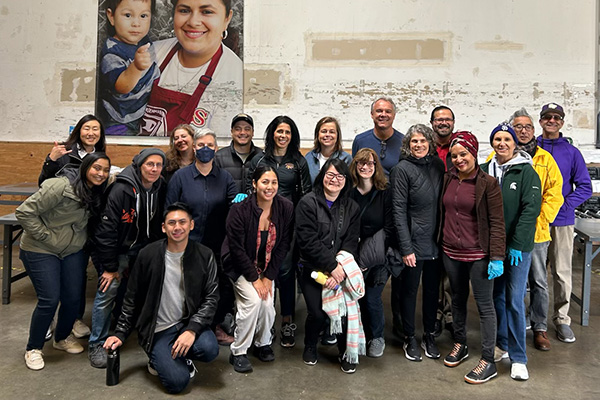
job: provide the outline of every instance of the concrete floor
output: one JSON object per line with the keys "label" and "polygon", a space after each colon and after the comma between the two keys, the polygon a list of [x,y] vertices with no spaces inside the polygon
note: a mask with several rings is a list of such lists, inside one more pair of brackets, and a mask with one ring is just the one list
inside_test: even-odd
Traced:
{"label": "concrete floor", "polygon": [[[229,350],[223,346],[217,359],[210,364],[196,363],[199,373],[184,393],[208,399],[391,399],[395,398],[444,399],[472,398],[497,399],[519,398],[562,399],[600,399],[600,344],[598,330],[600,326],[600,268],[596,266],[592,278],[592,290],[590,327],[579,326],[579,305],[571,306],[572,327],[577,339],[573,344],[560,343],[550,328],[552,351],[539,352],[532,345],[532,332],[528,331],[527,349],[530,375],[529,382],[515,382],[510,377],[510,362],[505,360],[498,364],[499,376],[486,384],[474,386],[464,383],[463,376],[476,365],[480,355],[479,325],[474,302],[469,303],[469,333],[470,359],[453,369],[444,366],[442,360],[425,359],[421,363],[410,362],[404,356],[400,342],[393,337],[390,323],[386,327],[386,348],[384,356],[378,359],[362,357],[356,373],[352,375],[343,374],[338,365],[336,346],[319,347],[320,359],[316,366],[307,366],[302,361],[302,343],[305,308],[302,300],[298,305],[297,346],[291,349],[284,349],[277,343],[273,346],[276,356],[274,363],[263,363],[251,356],[254,372],[247,374],[235,373],[228,362]],[[71,355],[53,349],[48,341],[44,349],[46,366],[42,371],[32,371],[26,368],[23,358],[31,314],[37,299],[30,282],[27,278],[13,284],[13,293],[10,304],[0,306],[0,377],[0,399],[43,399],[47,398],[68,399],[146,398],[151,399],[167,397],[157,378],[149,375],[146,369],[147,359],[133,335],[125,344],[121,357],[121,383],[113,387],[105,387],[105,370],[91,368],[86,353]],[[94,291],[95,272],[91,268],[87,294],[88,306],[84,320],[89,324]],[[437,340],[443,357],[451,348],[452,342],[447,331]],[[575,290],[580,291],[580,259],[577,255],[574,277]],[[391,320],[388,285],[384,293],[387,321]],[[418,336],[423,328],[417,323]]]}

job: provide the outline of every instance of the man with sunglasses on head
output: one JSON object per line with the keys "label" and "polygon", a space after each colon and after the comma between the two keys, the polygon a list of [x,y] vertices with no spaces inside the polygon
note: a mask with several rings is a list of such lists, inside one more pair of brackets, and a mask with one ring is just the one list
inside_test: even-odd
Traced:
{"label": "man with sunglasses on head", "polygon": [[575,216],[574,209],[592,196],[592,185],[585,161],[580,152],[559,130],[563,127],[565,114],[562,106],[555,103],[549,103],[542,107],[539,122],[543,131],[542,135],[537,138],[537,144],[552,155],[557,163],[563,179],[562,194],[564,198],[564,202],[550,228],[551,241],[548,252],[554,283],[554,308],[553,321],[556,329],[557,337],[560,341],[571,343],[575,341],[575,337],[570,327],[571,320],[568,315],[572,286],[572,262],[574,227]]}
{"label": "man with sunglasses on head", "polygon": [[378,155],[386,176],[388,176],[392,168],[398,163],[400,156],[400,151],[402,144],[403,134],[393,128],[393,124],[396,114],[396,107],[392,99],[388,97],[380,97],[371,104],[371,117],[374,123],[374,128],[366,131],[356,136],[353,142],[352,149],[353,158],[359,149],[366,148],[372,148]]}

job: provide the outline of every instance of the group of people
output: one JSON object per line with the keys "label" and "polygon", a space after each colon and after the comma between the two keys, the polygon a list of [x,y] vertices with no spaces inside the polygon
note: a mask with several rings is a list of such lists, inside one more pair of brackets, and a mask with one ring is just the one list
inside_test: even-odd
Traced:
{"label": "group of people", "polygon": [[[107,185],[111,160],[105,154],[104,127],[92,114],[81,119],[65,144],[55,143],[42,168],[40,190],[18,207],[16,214],[25,231],[21,243],[21,257],[38,296],[25,355],[26,366],[37,371],[44,367],[42,348],[58,306],[53,347],[73,354],[85,351],[75,337],[90,335],[88,353],[92,367],[106,368],[107,351],[119,348],[134,328],[148,357],[148,368],[172,394],[182,391],[197,371],[192,360],[210,361],[218,355],[218,344],[231,346],[229,361],[236,372],[251,372],[250,349],[262,363],[275,360],[272,344],[278,332],[281,347],[295,346],[297,285],[306,303],[303,362],[314,366],[319,360],[318,345],[337,345],[341,370],[353,374],[362,355],[381,357],[385,351],[383,289],[391,277],[393,333],[401,339],[406,359],[416,361],[442,357],[435,340],[445,324],[455,343],[442,362],[454,368],[469,356],[466,329],[467,304],[471,287],[480,317],[481,359],[463,378],[471,384],[484,383],[497,375],[495,363],[510,357],[512,379],[527,380],[526,329],[530,320],[537,350],[551,349],[547,333],[548,289],[546,263],[548,257],[554,281],[554,323],[559,341],[575,342],[568,315],[571,286],[571,262],[574,209],[591,195],[591,182],[581,153],[561,134],[565,113],[561,106],[552,102],[542,107],[539,121],[544,133],[536,139],[533,118],[522,108],[490,132],[490,143],[494,151],[485,163],[478,164],[479,141],[471,132],[454,130],[455,116],[448,106],[437,106],[431,113],[431,126],[416,123],[403,135],[392,127],[397,112],[393,100],[383,96],[370,105],[374,128],[355,136],[351,155],[343,151],[340,124],[333,116],[320,119],[315,128],[313,149],[304,156],[300,152],[300,133],[293,119],[279,115],[266,127],[263,151],[253,144],[254,122],[250,115],[238,114],[231,120],[231,144],[219,150],[214,131],[179,125],[172,130],[167,154],[156,148],[145,148]],[[92,311],[91,332],[81,332],[85,301],[86,268],[90,257],[98,273],[98,287]],[[421,282],[423,327],[420,347],[417,339],[416,312],[417,294]],[[281,329],[275,329],[277,291],[280,305]],[[229,313],[235,315],[233,331],[225,321]],[[115,333],[110,337],[111,313],[116,317]],[[525,301],[527,285],[531,289],[528,309]]]}

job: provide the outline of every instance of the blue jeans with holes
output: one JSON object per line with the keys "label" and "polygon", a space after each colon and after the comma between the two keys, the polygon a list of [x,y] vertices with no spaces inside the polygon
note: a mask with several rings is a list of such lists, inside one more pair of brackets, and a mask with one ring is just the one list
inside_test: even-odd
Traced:
{"label": "blue jeans with holes", "polygon": [[[119,267],[118,271],[120,276],[120,280],[114,279],[104,293],[98,289],[95,297],[92,312],[92,320],[91,333],[89,339],[89,347],[100,345],[108,338],[111,320],[111,313],[115,305],[116,300],[121,284],[125,285],[123,274],[129,263],[127,256],[121,255],[119,258]],[[100,277],[104,271],[98,268],[98,286],[100,283]]]}
{"label": "blue jeans with holes", "polygon": [[36,291],[38,302],[32,315],[27,350],[42,349],[44,345],[46,333],[55,314],[57,308],[60,303],[56,328],[54,334],[54,341],[64,340],[70,333],[78,313],[81,299],[83,295],[81,283],[87,266],[88,254],[81,250],[62,259],[54,255],[28,251],[20,249],[20,257]]}
{"label": "blue jeans with holes", "polygon": [[511,266],[508,257],[504,264],[504,273],[499,277],[494,279],[494,303],[496,311],[498,328],[496,345],[503,350],[507,350],[511,361],[525,364],[527,363],[526,348],[526,332],[525,309],[524,299],[526,292],[526,288],[531,260],[531,253],[527,252],[522,253],[523,260],[516,266]]}
{"label": "blue jeans with holes", "polygon": [[219,348],[215,335],[210,329],[206,329],[196,336],[195,341],[185,357],[172,358],[171,351],[174,343],[183,331],[184,325],[182,322],[161,332],[155,333],[152,348],[148,356],[151,364],[156,371],[161,382],[168,392],[174,394],[179,393],[185,389],[190,380],[189,370],[187,366],[186,359],[196,360],[204,362],[209,362],[213,360],[218,356]]}

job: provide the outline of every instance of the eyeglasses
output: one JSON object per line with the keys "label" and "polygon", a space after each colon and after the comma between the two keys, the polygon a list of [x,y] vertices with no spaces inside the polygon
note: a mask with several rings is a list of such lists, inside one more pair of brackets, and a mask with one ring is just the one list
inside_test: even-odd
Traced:
{"label": "eyeglasses", "polygon": [[328,172],[324,175],[330,180],[333,180],[334,178],[338,180],[338,182],[341,182],[345,180],[346,179],[345,175],[341,174],[337,174],[332,172]]}
{"label": "eyeglasses", "polygon": [[147,162],[142,165],[146,166],[147,168],[154,169],[156,166],[156,168],[161,169],[163,165],[162,163]]}
{"label": "eyeglasses", "polygon": [[520,124],[517,124],[512,127],[516,130],[534,131],[532,130],[534,129],[533,125],[529,124],[524,125]]}
{"label": "eyeglasses", "polygon": [[440,123],[445,123],[452,122],[455,120],[451,118],[435,118],[434,117],[433,122]]}
{"label": "eyeglasses", "polygon": [[540,118],[543,120],[549,121],[553,120],[558,121],[562,121],[563,119],[563,117],[559,115],[552,114],[550,115],[545,115]]}
{"label": "eyeglasses", "polygon": [[385,158],[386,156],[387,144],[385,141],[381,141],[381,146],[379,156],[380,160],[386,159]]}
{"label": "eyeglasses", "polygon": [[360,161],[358,162],[357,163],[359,168],[361,168],[367,166],[371,168],[373,168],[376,163],[376,161]]}

